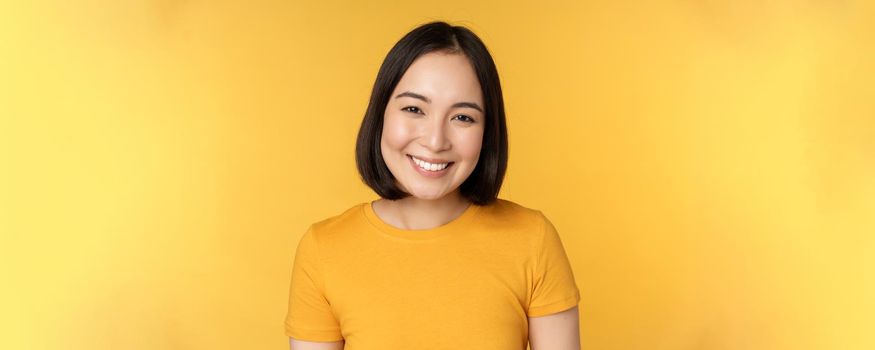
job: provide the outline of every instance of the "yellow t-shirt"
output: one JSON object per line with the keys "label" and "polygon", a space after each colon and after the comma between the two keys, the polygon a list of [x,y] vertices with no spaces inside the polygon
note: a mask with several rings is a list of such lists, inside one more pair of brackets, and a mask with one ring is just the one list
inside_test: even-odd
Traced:
{"label": "yellow t-shirt", "polygon": [[470,205],[463,214],[445,225],[426,230],[403,230],[385,223],[374,212],[370,202],[358,204],[338,215],[312,224],[298,243],[292,271],[285,335],[307,341],[345,341],[345,350],[410,349],[465,349],[492,350],[525,349],[528,341],[528,317],[542,316],[570,309],[579,303],[580,297],[568,259],[556,229],[541,211],[527,208],[507,200],[499,199],[489,206]]}

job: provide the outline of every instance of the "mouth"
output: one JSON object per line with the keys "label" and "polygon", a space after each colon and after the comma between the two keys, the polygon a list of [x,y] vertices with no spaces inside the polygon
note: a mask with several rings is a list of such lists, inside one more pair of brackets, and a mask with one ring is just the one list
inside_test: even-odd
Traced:
{"label": "mouth", "polygon": [[407,154],[407,158],[409,159],[411,164],[416,171],[421,174],[427,177],[439,177],[447,173],[450,168],[456,163],[454,162],[448,162],[446,167],[442,169],[437,170],[433,170],[427,169],[420,167],[417,163],[418,160],[415,160],[412,155]]}

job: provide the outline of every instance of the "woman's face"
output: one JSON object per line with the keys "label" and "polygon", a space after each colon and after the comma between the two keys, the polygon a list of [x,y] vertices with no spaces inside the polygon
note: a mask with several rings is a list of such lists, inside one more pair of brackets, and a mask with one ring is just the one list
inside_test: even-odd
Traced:
{"label": "woman's face", "polygon": [[[399,188],[420,199],[437,199],[454,192],[475,169],[481,149],[485,123],[484,105],[481,88],[473,68],[464,55],[433,52],[418,57],[403,75],[390,97],[385,111],[381,142],[381,152],[385,162],[397,181]],[[423,164],[418,160],[426,161],[431,164]],[[432,171],[444,167],[449,163],[443,170]]]}

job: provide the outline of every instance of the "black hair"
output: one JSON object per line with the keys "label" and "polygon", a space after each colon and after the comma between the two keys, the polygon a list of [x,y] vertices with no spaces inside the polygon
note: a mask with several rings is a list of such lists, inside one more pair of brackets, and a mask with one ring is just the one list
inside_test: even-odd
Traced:
{"label": "black hair", "polygon": [[459,187],[461,196],[478,205],[488,205],[496,200],[506,171],[508,156],[507,130],[502,92],[498,73],[492,57],[483,42],[470,30],[462,26],[452,26],[445,22],[437,21],[418,26],[400,39],[387,54],[379,70],[372,91],[369,103],[359,130],[356,146],[356,164],[363,182],[383,198],[391,200],[400,199],[411,195],[396,187],[395,178],[387,167],[381,153],[381,140],[385,109],[398,82],[415,59],[424,54],[437,51],[462,54],[468,58],[478,78],[484,101],[485,126],[480,155],[475,169]]}

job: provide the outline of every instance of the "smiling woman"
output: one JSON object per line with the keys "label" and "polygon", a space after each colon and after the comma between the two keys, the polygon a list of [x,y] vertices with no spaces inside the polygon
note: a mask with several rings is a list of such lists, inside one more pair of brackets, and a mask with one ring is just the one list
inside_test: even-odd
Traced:
{"label": "smiling woman", "polygon": [[497,197],[506,171],[508,155],[507,133],[501,87],[496,67],[484,43],[470,29],[433,21],[409,32],[390,50],[379,71],[357,139],[356,162],[363,181],[382,198],[358,204],[337,215],[312,224],[297,245],[285,327],[292,349],[525,349],[528,341],[533,349],[579,349],[578,311],[580,295],[558,231],[542,212]]}
{"label": "smiling woman", "polygon": [[[382,158],[397,181],[397,185],[405,192],[417,198],[435,200],[452,194],[474,170],[479,160],[484,129],[482,93],[475,72],[464,55],[440,52],[431,52],[416,59],[398,83],[385,110],[380,149]],[[435,180],[425,182],[422,176]]]}
{"label": "smiling woman", "polygon": [[[356,162],[364,182],[385,200],[416,199],[417,195],[409,191],[431,191],[430,200],[449,195],[445,203],[487,205],[496,199],[505,174],[508,157],[507,134],[503,99],[499,76],[493,60],[486,47],[474,33],[463,27],[453,27],[446,23],[438,22],[420,26],[406,35],[390,50],[379,71],[359,133],[356,148]],[[438,182],[424,183],[411,175],[404,158],[410,155],[421,160],[459,158],[452,177]]]}

